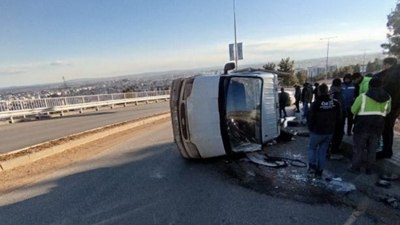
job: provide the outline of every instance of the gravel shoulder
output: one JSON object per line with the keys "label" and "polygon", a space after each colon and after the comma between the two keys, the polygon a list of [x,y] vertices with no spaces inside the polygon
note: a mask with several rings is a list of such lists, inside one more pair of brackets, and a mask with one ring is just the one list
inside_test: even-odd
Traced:
{"label": "gravel shoulder", "polygon": [[104,152],[124,142],[124,140],[137,136],[138,134],[151,132],[152,128],[156,124],[168,124],[169,118],[146,125],[117,133],[83,145],[70,149],[58,154],[36,161],[32,163],[9,170],[3,171],[0,174],[0,195],[11,192],[23,186],[27,186],[36,182],[47,176],[55,171],[65,168],[73,164],[81,161],[88,160],[103,152]]}

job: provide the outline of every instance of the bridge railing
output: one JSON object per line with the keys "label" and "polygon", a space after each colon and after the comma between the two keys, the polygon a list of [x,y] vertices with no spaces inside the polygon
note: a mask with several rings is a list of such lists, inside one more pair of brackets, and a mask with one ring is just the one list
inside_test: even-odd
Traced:
{"label": "bridge railing", "polygon": [[81,96],[61,97],[54,98],[32,99],[22,100],[0,101],[0,119],[9,118],[12,120],[14,117],[32,115],[43,113],[55,112],[64,110],[83,109],[91,107],[95,107],[118,104],[125,104],[133,102],[150,101],[154,101],[162,99],[169,99],[169,90],[164,91],[133,92],[123,93],[94,95]]}

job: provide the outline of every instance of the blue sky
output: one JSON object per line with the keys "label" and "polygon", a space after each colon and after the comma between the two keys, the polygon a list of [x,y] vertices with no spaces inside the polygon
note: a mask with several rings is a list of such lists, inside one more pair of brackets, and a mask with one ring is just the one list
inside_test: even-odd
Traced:
{"label": "blue sky", "polygon": [[[105,77],[145,72],[217,66],[221,66],[228,61],[228,44],[233,42],[233,25],[232,0],[57,0],[0,0],[0,87],[6,86],[61,82],[63,75],[67,79]],[[396,4],[396,0],[282,0],[278,1],[270,0],[236,0],[237,29],[238,41],[244,42],[244,59],[240,64],[260,63],[290,57],[295,60],[324,57],[326,53],[326,41],[321,41],[320,37],[338,36],[331,41],[330,56],[337,56],[382,51],[379,44],[386,41],[386,28],[387,16]]]}

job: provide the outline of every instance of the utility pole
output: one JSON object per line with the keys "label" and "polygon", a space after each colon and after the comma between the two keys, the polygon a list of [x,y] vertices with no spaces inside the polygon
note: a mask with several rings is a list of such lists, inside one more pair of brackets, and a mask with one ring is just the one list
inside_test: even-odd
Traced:
{"label": "utility pole", "polygon": [[320,40],[327,40],[327,49],[326,64],[326,72],[325,79],[327,79],[328,72],[329,66],[329,52],[330,40],[338,37],[336,36],[330,36],[332,37],[328,37],[320,38]]}
{"label": "utility pole", "polygon": [[62,77],[64,88],[67,89],[68,89],[68,87],[65,77],[64,76]]}
{"label": "utility pole", "polygon": [[236,24],[236,0],[233,0],[233,7],[234,23],[234,50],[235,54],[234,52],[235,60],[235,70],[237,70],[238,66],[238,50],[237,41]]}
{"label": "utility pole", "polygon": [[365,63],[366,57],[366,53],[367,49],[363,49],[363,61],[361,66],[360,67],[360,72],[362,73],[366,73],[367,71],[367,65]]}

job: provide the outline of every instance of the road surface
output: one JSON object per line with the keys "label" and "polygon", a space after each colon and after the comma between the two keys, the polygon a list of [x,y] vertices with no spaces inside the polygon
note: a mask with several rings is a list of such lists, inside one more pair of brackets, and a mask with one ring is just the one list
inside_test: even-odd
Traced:
{"label": "road surface", "polygon": [[[43,224],[187,224],[323,224],[329,225],[338,224],[376,224],[374,218],[363,214],[355,214],[353,208],[339,204],[333,205],[325,203],[307,203],[291,199],[291,197],[278,197],[249,188],[231,174],[226,172],[224,167],[227,162],[222,158],[200,162],[184,160],[180,157],[172,140],[172,131],[169,120],[132,134],[101,144],[93,144],[91,148],[104,148],[104,151],[80,161],[54,168],[34,169],[41,166],[45,167],[45,162],[39,162],[23,169],[0,174],[0,188],[10,182],[27,177],[24,185],[17,189],[0,192],[0,225],[13,224],[26,225]],[[69,158],[76,158],[65,155],[58,158],[48,159],[52,165],[52,160],[58,163]],[[261,178],[257,184],[266,186],[271,185]]]}
{"label": "road surface", "polygon": [[119,108],[97,111],[99,112],[88,112],[81,114],[71,115],[67,115],[63,117],[56,117],[51,119],[39,120],[4,125],[0,126],[0,141],[1,145],[0,150],[0,154],[30,146],[72,134],[115,123],[122,122],[152,115],[158,113],[169,111],[169,102],[164,102],[162,103],[157,103],[126,107],[127,108]]}

